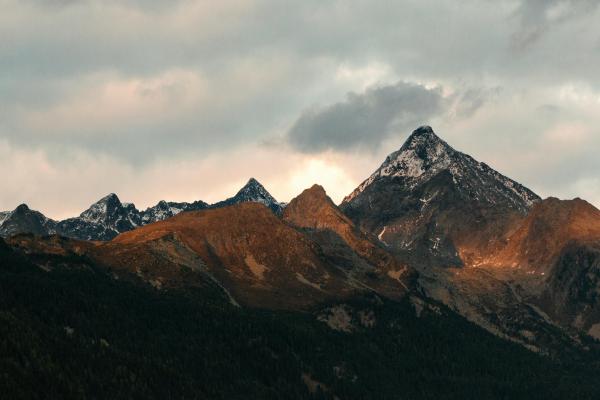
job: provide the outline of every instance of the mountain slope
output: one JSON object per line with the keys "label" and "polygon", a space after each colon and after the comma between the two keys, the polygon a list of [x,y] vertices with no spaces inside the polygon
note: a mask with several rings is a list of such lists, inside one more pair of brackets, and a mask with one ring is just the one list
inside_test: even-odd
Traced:
{"label": "mountain slope", "polygon": [[[418,285],[425,294],[444,303],[467,318],[501,337],[509,338],[537,351],[554,352],[566,343],[580,337],[575,321],[580,315],[579,326],[588,331],[596,322],[597,307],[592,299],[596,292],[595,253],[592,247],[572,247],[564,254],[567,243],[600,237],[595,220],[598,214],[590,205],[580,201],[564,203],[551,199],[543,202],[529,190],[449,146],[427,126],[415,130],[400,150],[391,154],[377,171],[343,201],[341,208],[358,226],[377,236],[392,251],[402,256],[419,274]],[[570,265],[564,260],[580,260],[579,266]]]}
{"label": "mountain slope", "polygon": [[518,219],[523,218],[533,204],[541,200],[534,193],[469,156],[455,150],[437,136],[430,127],[420,127],[412,133],[401,149],[389,155],[383,164],[377,170],[343,201],[340,207],[358,226],[376,235],[393,250],[409,253],[420,262],[435,266],[458,266],[471,263],[474,257],[485,249],[496,245]]}
{"label": "mountain slope", "polygon": [[[405,300],[394,302],[369,296],[354,298],[342,303],[330,303],[312,312],[295,312],[233,307],[216,292],[209,290],[157,290],[115,277],[86,257],[73,254],[26,254],[7,245],[0,239],[0,389],[6,398],[105,398],[318,399],[394,399],[400,396],[412,399],[536,399],[585,399],[598,397],[598,356],[594,349],[578,363],[566,358],[553,359],[537,355],[485,332],[443,307],[421,303],[420,308]],[[350,330],[346,331],[321,315],[332,310],[344,310]]]}
{"label": "mountain slope", "polygon": [[414,275],[412,270],[405,264],[389,253],[377,243],[377,239],[366,235],[357,228],[338,208],[326,194],[325,190],[318,184],[304,191],[287,205],[283,214],[283,221],[303,230],[324,249],[324,254],[331,258],[333,262],[343,266],[348,272],[349,276],[354,276],[359,280],[389,296],[397,296],[403,294],[411,286]]}
{"label": "mountain slope", "polygon": [[0,212],[0,227],[4,221],[10,216],[10,211],[3,211],[5,212]]}
{"label": "mountain slope", "polygon": [[565,201],[554,198],[548,198],[536,204],[527,216],[507,239],[507,244],[496,253],[491,261],[496,265],[509,265],[515,267],[526,268],[536,273],[547,272],[553,263],[566,245],[573,241],[586,242],[600,240],[600,211],[586,201],[579,199]]}
{"label": "mountain slope", "polygon": [[286,224],[261,203],[245,202],[237,205],[180,214],[164,221],[148,225],[120,235],[112,241],[98,248],[101,261],[115,268],[130,269],[134,266],[146,279],[165,285],[180,279],[180,266],[208,275],[220,283],[237,303],[272,308],[302,308],[331,298],[343,298],[357,290],[366,290],[346,281],[347,277],[324,257],[318,245],[298,231]]}
{"label": "mountain slope", "polygon": [[505,246],[490,255],[486,262],[494,269],[510,268],[514,276],[525,275],[520,281],[524,294],[561,325],[583,330],[599,338],[600,336],[600,211],[586,201],[579,199],[565,201],[550,197],[535,205],[529,214],[508,238]]}

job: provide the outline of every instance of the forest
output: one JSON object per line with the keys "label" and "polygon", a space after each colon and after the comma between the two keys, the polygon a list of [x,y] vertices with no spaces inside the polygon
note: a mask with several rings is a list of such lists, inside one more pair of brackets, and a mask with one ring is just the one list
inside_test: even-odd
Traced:
{"label": "forest", "polygon": [[394,302],[374,296],[365,296],[344,302],[357,315],[362,311],[371,313],[375,322],[371,327],[358,324],[351,332],[336,331],[316,318],[319,309],[308,312],[292,312],[233,307],[219,292],[210,287],[182,290],[159,290],[123,279],[115,279],[111,273],[78,256],[45,256],[46,270],[39,268],[40,263],[0,242],[0,392],[3,398],[18,399],[306,399],[526,399],[591,399],[600,397],[598,355],[592,351],[579,357],[538,355],[516,344],[499,339],[441,306],[439,312],[424,310],[418,317],[410,301]]}

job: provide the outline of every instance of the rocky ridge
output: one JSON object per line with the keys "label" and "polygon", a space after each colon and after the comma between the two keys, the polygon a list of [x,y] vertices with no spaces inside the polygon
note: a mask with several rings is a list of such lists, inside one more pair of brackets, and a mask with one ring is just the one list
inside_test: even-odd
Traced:
{"label": "rocky ridge", "polygon": [[251,178],[248,182],[235,196],[212,205],[199,200],[190,203],[184,202],[170,202],[162,200],[155,205],[144,210],[138,210],[132,203],[122,203],[116,194],[112,193],[104,197],[93,204],[78,216],[60,221],[54,221],[45,217],[40,212],[30,210],[26,205],[22,205],[12,212],[0,212],[0,237],[6,237],[21,233],[31,233],[42,235],[58,234],[77,239],[106,241],[114,238],[121,233],[135,229],[141,226],[164,220],[185,211],[196,211],[208,208],[217,208],[245,202],[257,202],[265,205],[278,215],[282,213],[283,205],[275,200],[264,187],[256,179]]}

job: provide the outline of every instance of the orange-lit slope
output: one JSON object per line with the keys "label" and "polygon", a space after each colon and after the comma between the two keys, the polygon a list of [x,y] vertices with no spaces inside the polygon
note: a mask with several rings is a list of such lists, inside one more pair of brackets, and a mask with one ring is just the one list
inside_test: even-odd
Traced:
{"label": "orange-lit slope", "polygon": [[186,212],[164,221],[153,224],[122,234],[99,249],[100,256],[107,264],[123,268],[135,268],[137,273],[155,280],[182,282],[177,265],[207,272],[226,288],[237,301],[248,305],[280,308],[305,307],[327,299],[343,297],[355,290],[342,273],[324,260],[317,245],[295,229],[287,225],[260,203],[243,203],[233,206],[195,212]]}

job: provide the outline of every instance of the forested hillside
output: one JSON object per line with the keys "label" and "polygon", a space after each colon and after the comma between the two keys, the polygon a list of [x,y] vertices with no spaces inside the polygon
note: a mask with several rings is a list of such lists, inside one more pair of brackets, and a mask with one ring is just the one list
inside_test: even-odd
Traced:
{"label": "forested hillside", "polygon": [[50,266],[50,273],[33,265],[26,256],[15,252],[2,242],[0,261],[0,394],[11,399],[40,398],[156,398],[267,399],[336,398],[345,399],[544,398],[597,398],[600,393],[595,366],[542,357],[487,333],[444,308],[426,307],[418,313],[408,299],[395,303],[375,297],[358,298],[344,305],[352,317],[349,332],[335,330],[315,317],[323,312],[315,308],[314,313],[278,312],[234,307],[209,287],[184,291],[160,291],[132,282],[114,279],[112,275],[83,258],[50,256],[35,263]]}

